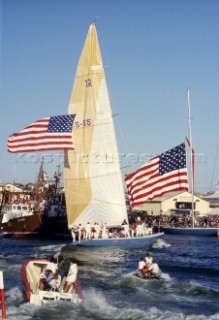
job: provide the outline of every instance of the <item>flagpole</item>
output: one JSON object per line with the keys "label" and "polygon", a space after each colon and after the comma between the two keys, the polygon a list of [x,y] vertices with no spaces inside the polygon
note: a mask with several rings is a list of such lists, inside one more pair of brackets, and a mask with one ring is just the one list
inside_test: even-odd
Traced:
{"label": "flagpole", "polygon": [[192,138],[192,134],[191,121],[190,104],[190,94],[188,89],[188,121],[189,133],[190,147],[191,165],[191,171],[192,189],[192,228],[194,228],[194,160],[193,155]]}
{"label": "flagpole", "polygon": [[60,179],[59,178],[60,168],[60,164],[56,167],[58,167],[58,171],[56,179],[55,190],[55,194],[57,194],[58,184]]}

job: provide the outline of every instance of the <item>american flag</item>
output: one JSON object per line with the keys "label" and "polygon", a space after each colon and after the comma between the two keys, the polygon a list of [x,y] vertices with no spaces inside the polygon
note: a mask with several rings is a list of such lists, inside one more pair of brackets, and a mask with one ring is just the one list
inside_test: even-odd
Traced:
{"label": "american flag", "polygon": [[41,119],[31,124],[26,127],[21,131],[17,133],[13,133],[8,139],[8,151],[13,153],[24,152],[44,151],[51,150],[74,150],[74,147],[72,137],[72,127],[76,114],[70,114],[68,115],[54,116]]}
{"label": "american flag", "polygon": [[147,200],[152,200],[165,194],[169,192],[183,190],[188,191],[188,178],[186,164],[186,150],[185,143],[183,143],[153,158],[139,169],[133,173],[130,174],[125,177],[125,181],[127,185],[130,201],[132,207],[143,204]]}

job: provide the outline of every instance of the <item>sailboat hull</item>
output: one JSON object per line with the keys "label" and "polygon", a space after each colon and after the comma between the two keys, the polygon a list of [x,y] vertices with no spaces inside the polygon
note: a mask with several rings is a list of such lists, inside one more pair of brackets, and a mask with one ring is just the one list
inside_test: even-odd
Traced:
{"label": "sailboat hull", "polygon": [[179,235],[194,236],[217,236],[218,234],[218,228],[181,228],[161,227],[161,229],[164,233],[169,234]]}
{"label": "sailboat hull", "polygon": [[144,237],[122,238],[99,239],[86,240],[82,240],[81,242],[76,244],[77,246],[90,247],[119,247],[127,249],[132,249],[148,247],[149,246],[164,235],[164,233],[156,233],[158,234],[149,235]]}

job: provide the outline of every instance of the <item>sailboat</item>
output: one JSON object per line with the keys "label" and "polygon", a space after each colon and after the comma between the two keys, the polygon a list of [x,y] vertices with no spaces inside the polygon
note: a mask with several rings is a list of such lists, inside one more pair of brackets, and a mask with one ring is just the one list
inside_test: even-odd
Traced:
{"label": "sailboat", "polygon": [[[76,225],[84,226],[88,223],[106,223],[108,228],[115,226],[120,226],[124,219],[128,222],[128,216],[126,206],[123,184],[120,167],[118,150],[115,130],[106,79],[95,24],[90,25],[86,40],[82,51],[76,73],[74,86],[68,109],[69,114],[76,114],[75,122],[73,128],[73,136],[75,147],[75,151],[65,151],[64,172],[64,184],[67,210],[68,224],[70,230]],[[144,247],[150,245],[159,238],[163,236],[163,232],[142,237],[128,238],[89,239],[80,241],[79,245],[84,246],[114,246],[126,248],[135,248]]]}
{"label": "sailboat", "polygon": [[188,144],[190,149],[191,165],[191,189],[192,193],[191,210],[191,214],[192,226],[190,227],[162,227],[161,230],[168,234],[182,235],[191,236],[215,236],[219,235],[219,228],[207,227],[196,227],[195,224],[195,214],[194,189],[194,152],[192,144],[192,132],[191,123],[190,102],[190,94],[188,89],[188,117],[189,135],[189,139]]}

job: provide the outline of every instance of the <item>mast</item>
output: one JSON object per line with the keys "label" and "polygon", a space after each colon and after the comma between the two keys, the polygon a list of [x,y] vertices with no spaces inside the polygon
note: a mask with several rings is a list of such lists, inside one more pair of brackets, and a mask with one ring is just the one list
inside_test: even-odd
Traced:
{"label": "mast", "polygon": [[57,190],[59,185],[60,179],[60,164],[56,167],[58,167],[58,172],[56,173],[55,171],[55,196],[57,194]]}
{"label": "mast", "polygon": [[39,201],[38,197],[39,199],[40,188],[42,185],[43,180],[44,182],[43,171],[44,157],[42,157],[41,162],[40,169],[38,175],[36,184],[35,189],[36,197]]}
{"label": "mast", "polygon": [[194,153],[192,145],[192,132],[191,121],[190,104],[190,94],[188,89],[188,122],[189,132],[190,148],[191,166],[191,172],[192,190],[192,214],[191,212],[192,220],[192,228],[194,228]]}

